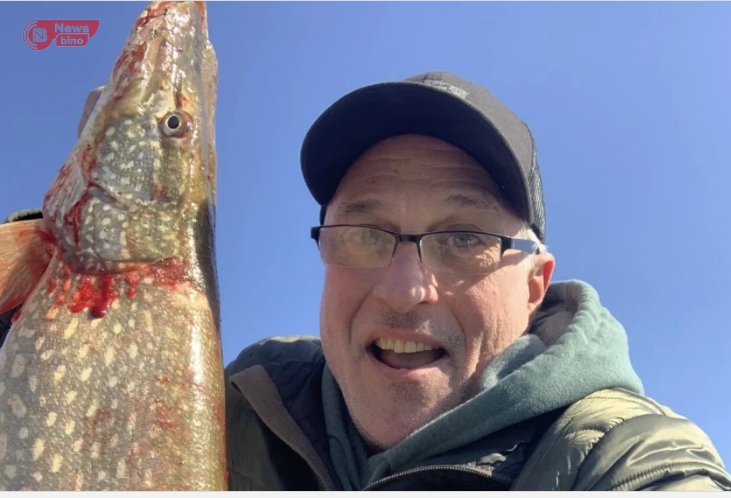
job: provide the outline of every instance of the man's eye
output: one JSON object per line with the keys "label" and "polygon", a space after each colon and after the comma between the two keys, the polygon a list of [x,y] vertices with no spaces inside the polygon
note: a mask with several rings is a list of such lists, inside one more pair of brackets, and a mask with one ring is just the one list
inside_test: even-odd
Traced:
{"label": "man's eye", "polygon": [[447,241],[448,245],[458,248],[463,248],[467,249],[479,244],[480,240],[475,234],[463,233],[455,233],[451,234]]}
{"label": "man's eye", "polygon": [[353,229],[347,232],[344,237],[348,242],[366,246],[372,246],[381,244],[383,242],[385,234],[377,230],[360,228],[358,229]]}
{"label": "man's eye", "polygon": [[473,249],[484,245],[478,235],[471,233],[450,233],[442,243],[454,249]]}

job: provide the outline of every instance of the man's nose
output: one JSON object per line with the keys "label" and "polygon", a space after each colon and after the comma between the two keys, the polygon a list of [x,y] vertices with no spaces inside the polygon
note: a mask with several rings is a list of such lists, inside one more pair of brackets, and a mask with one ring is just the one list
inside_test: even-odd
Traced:
{"label": "man's nose", "polygon": [[436,302],[437,296],[436,285],[433,274],[421,263],[416,243],[402,241],[398,245],[389,266],[374,289],[374,295],[395,311],[401,313],[406,313],[419,304]]}

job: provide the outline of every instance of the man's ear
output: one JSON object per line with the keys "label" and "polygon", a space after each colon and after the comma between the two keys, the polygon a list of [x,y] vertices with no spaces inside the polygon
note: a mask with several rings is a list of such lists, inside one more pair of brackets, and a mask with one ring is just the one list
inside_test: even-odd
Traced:
{"label": "man's ear", "polygon": [[528,310],[532,320],[536,312],[540,307],[550,284],[552,275],[555,267],[555,259],[552,254],[545,252],[532,256],[531,268],[528,277],[528,285],[529,293]]}

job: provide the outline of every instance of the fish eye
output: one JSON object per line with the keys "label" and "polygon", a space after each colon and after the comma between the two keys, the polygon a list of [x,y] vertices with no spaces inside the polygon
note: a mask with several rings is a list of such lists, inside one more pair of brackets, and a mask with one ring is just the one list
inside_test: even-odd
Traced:
{"label": "fish eye", "polygon": [[160,124],[161,130],[166,136],[177,137],[183,136],[188,131],[188,123],[189,121],[185,115],[179,112],[173,112],[168,114],[161,120]]}

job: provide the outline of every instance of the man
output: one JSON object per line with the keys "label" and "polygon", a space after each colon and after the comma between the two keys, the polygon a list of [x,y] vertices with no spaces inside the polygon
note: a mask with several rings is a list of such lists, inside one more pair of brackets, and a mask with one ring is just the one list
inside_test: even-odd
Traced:
{"label": "man", "polygon": [[230,484],[232,489],[532,490],[731,490],[731,480],[711,442],[697,426],[642,395],[642,386],[630,364],[625,333],[588,284],[577,281],[550,283],[555,261],[547,249],[544,204],[535,148],[528,127],[486,90],[453,74],[436,72],[356,90],[329,107],[308,132],[302,148],[302,169],[309,189],[322,207],[320,225],[312,230],[326,268],[319,338],[283,337],[266,340],[247,348],[226,368]]}

